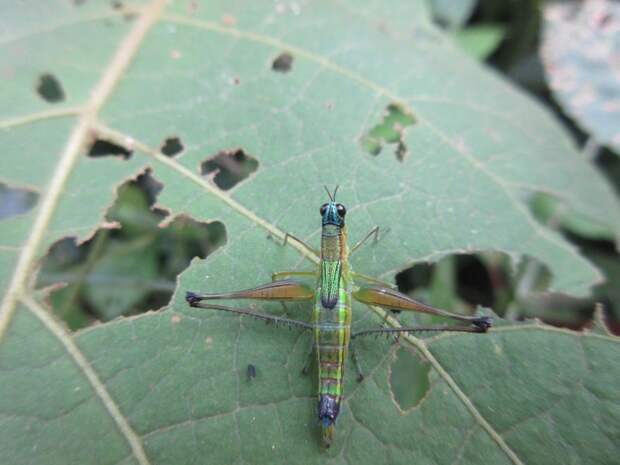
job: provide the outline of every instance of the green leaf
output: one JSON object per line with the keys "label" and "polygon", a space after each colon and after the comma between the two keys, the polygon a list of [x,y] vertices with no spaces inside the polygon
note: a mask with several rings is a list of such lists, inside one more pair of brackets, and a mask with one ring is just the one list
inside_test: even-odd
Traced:
{"label": "green leaf", "polygon": [[446,257],[437,263],[436,267],[431,280],[430,289],[430,296],[429,303],[439,308],[452,309],[458,300],[456,285],[455,266],[455,257]]}
{"label": "green leaf", "polygon": [[616,57],[620,51],[620,5],[614,0],[601,0],[594,2],[551,2],[544,7],[544,22],[543,37],[540,53],[549,86],[562,109],[581,127],[593,136],[596,141],[610,147],[616,154],[620,154],[620,106],[618,102],[620,95],[620,84]]}
{"label": "green leaf", "polygon": [[92,281],[87,285],[85,292],[89,301],[106,320],[111,319],[125,313],[147,296],[151,290],[148,283],[157,278],[157,256],[151,241],[141,241],[141,243],[131,244],[120,244],[114,241],[109,244],[104,256],[95,265],[92,270]]}
{"label": "green leaf", "polygon": [[620,263],[617,256],[591,252],[589,255],[591,260],[604,272],[606,278],[604,283],[598,286],[594,290],[594,294],[597,299],[603,301],[607,301],[615,315],[616,321],[620,321],[620,288],[617,286],[620,279]]}
{"label": "green leaf", "polygon": [[462,27],[467,21],[472,14],[478,0],[430,0],[433,15],[436,21],[450,29],[457,29]]}
{"label": "green leaf", "polygon": [[[59,1],[2,4],[0,119],[3,182],[40,194],[34,208],[0,221],[0,448],[3,464],[358,463],[609,463],[615,460],[620,403],[617,390],[619,345],[616,338],[530,325],[506,324],[486,335],[451,335],[428,339],[401,338],[430,364],[428,394],[404,415],[393,402],[388,372],[396,347],[387,341],[361,340],[359,350],[368,379],[358,386],[348,364],[345,400],[334,446],[325,453],[317,442],[315,378],[299,376],[311,338],[244,318],[188,308],[182,297],[187,290],[233,290],[269,281],[272,271],[313,268],[314,258],[293,240],[281,247],[286,230],[316,245],[320,231],[318,207],[326,198],[322,185],[341,185],[337,199],[348,206],[348,224],[353,241],[377,224],[391,229],[377,244],[363,248],[351,261],[355,270],[387,280],[416,261],[432,261],[456,251],[500,250],[514,258],[535,256],[551,270],[553,290],[584,296],[601,276],[563,237],[539,224],[528,211],[527,195],[540,191],[551,193],[571,208],[620,234],[620,206],[592,166],[578,156],[566,135],[545,110],[458,51],[444,35],[429,24],[422,2],[319,2],[315,3],[229,2],[73,2]],[[33,290],[38,264],[51,244],[65,236],[86,240],[104,220],[119,185],[147,169],[164,186],[156,205],[203,222],[221,221],[226,228],[227,244],[205,260],[197,260],[178,278],[177,291],[167,310],[103,324],[72,334],[48,311]],[[362,138],[394,104],[404,107],[415,121],[398,135],[410,150],[402,158],[387,150],[374,157],[361,148]],[[220,153],[240,150],[258,162],[257,170],[225,192],[201,175],[201,164]],[[95,138],[124,147],[127,157],[87,157]],[[184,152],[172,158],[155,149],[171,136],[178,137]],[[364,307],[355,307],[355,325],[376,325],[380,319]],[[293,56],[288,70],[273,71],[272,64],[283,52]],[[289,306],[289,315],[307,320],[309,307]],[[256,365],[258,376],[248,384],[246,365]],[[53,98],[39,86],[44,81],[56,88]],[[265,312],[282,312],[276,303],[263,305]]]}
{"label": "green leaf", "polygon": [[473,26],[459,30],[454,33],[454,38],[460,47],[475,58],[483,60],[493,53],[503,39],[506,33],[505,29],[502,25],[484,24],[483,25]]}

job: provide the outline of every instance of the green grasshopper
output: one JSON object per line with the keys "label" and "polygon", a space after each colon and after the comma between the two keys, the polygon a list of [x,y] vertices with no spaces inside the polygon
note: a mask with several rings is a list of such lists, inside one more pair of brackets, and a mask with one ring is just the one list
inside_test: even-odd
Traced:
{"label": "green grasshopper", "polygon": [[[349,250],[345,225],[346,207],[335,201],[337,187],[333,194],[327,191],[330,201],[320,207],[322,229],[320,253],[291,234],[286,233],[284,243],[289,239],[295,240],[320,257],[317,271],[288,271],[273,273],[271,282],[251,289],[221,293],[199,294],[192,292],[186,292],[186,301],[193,307],[227,311],[271,322],[314,332],[313,350],[316,354],[318,363],[318,418],[322,431],[322,440],[325,447],[330,447],[333,440],[335,422],[338,416],[343,395],[344,364],[349,348],[358,374],[358,382],[364,378],[351,343],[354,338],[370,334],[410,333],[425,331],[452,331],[478,333],[485,333],[493,322],[489,316],[463,316],[429,306],[395,290],[375,279],[352,271],[349,265],[349,256],[356,251],[372,236],[377,240],[379,228],[375,227]],[[469,323],[461,326],[428,326],[367,329],[359,332],[351,333],[352,299],[365,304],[393,310],[417,311],[448,317]],[[202,302],[220,299],[246,299],[286,301],[305,301],[314,300],[313,318],[311,323],[257,312],[251,309],[232,307]],[[317,280],[315,289],[292,279],[282,279],[296,276],[314,276]],[[356,286],[355,278],[373,284],[365,287]],[[307,372],[308,364],[303,371]]]}

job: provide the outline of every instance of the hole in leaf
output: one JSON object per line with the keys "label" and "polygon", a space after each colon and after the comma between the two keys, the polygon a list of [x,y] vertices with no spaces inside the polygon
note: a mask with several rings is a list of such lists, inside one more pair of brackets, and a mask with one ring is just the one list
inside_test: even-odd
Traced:
{"label": "hole in leaf", "polygon": [[65,93],[59,80],[54,75],[47,73],[40,76],[37,83],[36,88],[37,93],[46,101],[52,103],[56,103],[65,100]]}
{"label": "hole in leaf", "polygon": [[[495,301],[495,288],[506,285],[506,280],[503,272],[498,273],[494,278],[492,275],[494,269],[491,265],[488,269],[479,257],[472,255],[457,255],[456,260],[457,283],[458,281],[457,292],[462,298],[473,305],[479,305],[487,307],[493,306]],[[495,286],[493,281],[496,281]]]}
{"label": "hole in leaf", "polygon": [[131,151],[123,147],[112,142],[101,139],[96,139],[92,144],[89,150],[87,156],[95,158],[113,156],[122,158],[126,160],[129,159],[132,153]]}
{"label": "hole in leaf", "polygon": [[395,359],[392,363],[390,369],[389,382],[393,397],[401,410],[406,411],[420,404],[429,390],[430,386],[429,376],[430,364],[407,350],[400,348],[397,353]]}
{"label": "hole in leaf", "polygon": [[[451,309],[457,304],[457,300],[461,300],[463,305],[473,307],[480,305],[487,307],[493,307],[495,300],[494,292],[495,288],[492,284],[490,272],[476,255],[454,254],[443,258],[435,264],[420,263],[396,275],[396,282],[401,292],[415,294],[419,292],[418,299],[441,308]],[[505,281],[504,276],[498,276],[498,280]]]}
{"label": "hole in leaf", "polygon": [[169,215],[165,210],[154,208],[154,201],[162,186],[148,171],[118,188],[117,198],[106,214],[106,222],[112,222],[117,226],[99,228],[91,238],[82,243],[77,243],[75,238],[65,238],[53,244],[43,262],[37,281],[37,288],[49,288],[48,298],[55,313],[66,322],[71,329],[78,329],[98,321],[109,321],[120,316],[134,315],[164,306],[168,303],[175,288],[177,275],[185,270],[194,257],[204,258],[226,242],[225,226],[220,222],[201,222],[184,215],[177,216],[161,223]]}
{"label": "hole in leaf", "polygon": [[[598,268],[603,275],[603,281],[592,289],[593,298],[579,299],[553,294],[531,298],[528,304],[528,314],[536,316],[548,323],[578,329],[589,324],[593,317],[593,308],[596,303],[600,303],[610,331],[618,335],[620,334],[620,288],[617,284],[620,273],[620,256],[614,243],[615,232],[607,225],[570,207],[570,203],[560,197],[541,192],[537,192],[528,197],[528,205],[533,216],[544,226],[562,234],[566,239],[578,247],[581,254]],[[614,170],[607,169],[604,173],[609,176]],[[613,173],[610,177],[613,182]],[[551,307],[564,311],[555,310]]]}
{"label": "hole in leaf", "polygon": [[[396,274],[396,282],[399,290],[424,303],[460,314],[473,315],[479,306],[489,308],[501,317],[513,320],[537,318],[549,324],[578,330],[592,320],[594,304],[598,302],[613,302],[615,293],[613,276],[620,270],[617,259],[606,260],[607,255],[603,255],[598,247],[601,242],[581,241],[585,245],[581,252],[608,275],[608,282],[594,289],[595,298],[576,298],[550,291],[552,284],[552,275],[545,264],[529,256],[522,257],[516,264],[508,254],[495,251],[449,255],[432,264],[422,263]],[[413,312],[396,312],[402,324],[409,326],[443,324],[459,324],[451,319]],[[612,322],[616,321],[611,312],[613,306],[605,308]],[[606,254],[613,248],[613,243],[609,245]]]}
{"label": "hole in leaf", "polygon": [[289,72],[292,66],[293,60],[294,62],[294,57],[290,53],[284,52],[279,55],[279,56],[275,58],[272,64],[272,70],[283,73]]}
{"label": "hole in leaf", "polygon": [[168,137],[164,142],[160,151],[165,155],[172,157],[182,152],[184,148],[179,137]]}
{"label": "hole in leaf", "polygon": [[602,272],[605,280],[592,288],[593,299],[581,299],[580,305],[576,306],[575,299],[569,303],[569,308],[582,312],[583,318],[592,319],[592,301],[602,304],[602,315],[606,321],[609,331],[616,335],[620,335],[620,287],[618,283],[620,276],[620,256],[613,241],[605,240],[594,240],[565,231],[564,233],[569,240],[579,247],[580,252]]}
{"label": "hole in leaf", "polygon": [[38,199],[39,195],[36,191],[20,187],[11,187],[4,183],[0,183],[0,220],[25,213],[34,207]]}
{"label": "hole in leaf", "polygon": [[201,163],[201,175],[213,176],[213,181],[221,190],[228,190],[248,177],[258,169],[258,160],[247,154],[241,149],[229,151],[222,151]]}
{"label": "hole in leaf", "polygon": [[[397,274],[396,282],[400,291],[432,306],[463,314],[474,314],[478,306],[490,308],[496,313],[503,314],[513,295],[511,277],[513,269],[512,261],[508,255],[500,252],[485,252],[476,254],[451,254],[434,263],[420,263]],[[425,315],[416,317],[428,324],[443,323],[451,320]],[[544,289],[549,283],[549,275],[537,277],[538,290]]]}
{"label": "hole in leaf", "polygon": [[410,111],[398,104],[393,103],[387,106],[382,122],[370,129],[361,139],[362,148],[367,152],[375,156],[379,154],[383,149],[387,145],[393,146],[396,158],[402,162],[407,153],[407,148],[404,142],[404,131],[415,123],[415,118]]}

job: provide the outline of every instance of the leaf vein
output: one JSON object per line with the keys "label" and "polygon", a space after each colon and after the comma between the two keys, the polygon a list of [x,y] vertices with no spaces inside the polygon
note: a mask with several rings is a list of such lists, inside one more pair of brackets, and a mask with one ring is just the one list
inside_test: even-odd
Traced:
{"label": "leaf vein", "polygon": [[[98,134],[105,136],[108,139],[123,146],[127,146],[127,140],[131,139],[132,145],[140,151],[150,156],[160,163],[165,165],[192,181],[242,215],[247,217],[251,221],[265,229],[272,235],[284,240],[285,233],[269,222],[261,218],[256,214],[239,203],[206,180],[172,158],[166,156],[156,150],[151,148],[144,143],[134,139],[104,125],[100,123],[96,125]],[[302,246],[293,241],[289,241],[286,243],[298,250],[300,254],[309,260],[314,263],[318,263],[318,257],[310,253]]]}
{"label": "leaf vein", "polygon": [[47,310],[42,307],[34,300],[27,296],[23,296],[22,301],[44,325],[63,345],[68,354],[69,354],[91,385],[96,395],[100,400],[105,408],[116,424],[124,438],[128,441],[133,454],[140,465],[150,465],[150,464],[139,438],[133,430],[115,402],[112,398],[85,356],[80,350],[71,336],[67,334],[60,324],[54,320]]}

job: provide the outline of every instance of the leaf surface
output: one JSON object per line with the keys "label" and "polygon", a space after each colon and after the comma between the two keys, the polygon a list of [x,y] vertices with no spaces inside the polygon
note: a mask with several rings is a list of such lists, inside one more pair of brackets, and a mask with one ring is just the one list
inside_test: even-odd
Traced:
{"label": "leaf surface", "polygon": [[[387,279],[410,264],[465,250],[501,250],[516,258],[531,254],[550,267],[555,290],[583,296],[599,278],[599,272],[560,236],[536,222],[527,208],[527,197],[542,190],[619,235],[619,203],[594,169],[576,154],[567,136],[542,108],[459,52],[429,21],[422,3],[318,2],[313,5],[263,2],[115,3],[49,1],[34,15],[35,3],[3,4],[0,53],[6,83],[0,91],[0,135],[6,156],[2,158],[2,182],[38,192],[38,202],[30,211],[0,221],[0,284],[4,294],[0,317],[0,445],[4,463],[186,464],[199,463],[520,463],[611,462],[620,422],[620,400],[616,391],[618,343],[616,338],[574,333],[533,325],[505,326],[483,336],[445,336],[429,340],[410,338],[402,343],[418,351],[430,362],[429,390],[416,407],[403,414],[392,399],[388,375],[397,347],[371,339],[360,344],[367,380],[358,386],[347,372],[347,399],[338,424],[338,441],[328,453],[317,442],[314,378],[298,376],[309,346],[307,335],[275,330],[252,320],[186,308],[183,292],[241,289],[269,281],[272,271],[313,268],[313,258],[297,244],[279,245],[286,230],[316,245],[319,237],[318,207],[325,199],[323,185],[341,185],[338,199],[348,207],[348,225],[353,242],[376,224],[391,229],[377,245],[364,247],[352,261],[355,270]],[[54,241],[70,235],[84,241],[102,221],[115,196],[116,186],[148,168],[163,186],[157,205],[200,221],[220,221],[226,226],[227,244],[205,260],[197,261],[179,279],[177,292],[167,310],[97,326],[72,335],[36,300],[32,288],[39,259]],[[221,191],[199,173],[202,162],[218,153],[240,149],[259,162],[257,171],[228,191]],[[375,157],[361,146],[365,134],[381,122],[392,103],[407,109],[416,122],[399,131],[398,149],[388,145]],[[85,156],[95,137],[131,150],[129,159]],[[39,93],[41,76],[53,75],[62,91],[51,101]],[[179,137],[185,151],[173,159],[156,151],[170,137]],[[286,73],[272,70],[274,59],[286,52],[294,57]],[[355,307],[356,325],[377,324],[374,313]],[[308,307],[290,306],[291,316],[307,319]],[[256,365],[257,377],[248,382],[245,367]],[[269,304],[264,311],[281,312],[279,305]]]}

